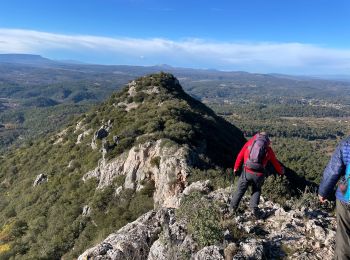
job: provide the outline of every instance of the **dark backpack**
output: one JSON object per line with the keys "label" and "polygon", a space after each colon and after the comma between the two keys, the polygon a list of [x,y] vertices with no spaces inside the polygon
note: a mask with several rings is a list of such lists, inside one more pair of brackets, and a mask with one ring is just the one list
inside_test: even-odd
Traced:
{"label": "dark backpack", "polygon": [[247,167],[252,170],[260,171],[264,171],[263,161],[265,158],[267,154],[267,149],[269,144],[269,140],[267,136],[259,134],[254,141],[252,145],[248,147],[249,152],[249,156],[247,161],[245,163],[246,167]]}

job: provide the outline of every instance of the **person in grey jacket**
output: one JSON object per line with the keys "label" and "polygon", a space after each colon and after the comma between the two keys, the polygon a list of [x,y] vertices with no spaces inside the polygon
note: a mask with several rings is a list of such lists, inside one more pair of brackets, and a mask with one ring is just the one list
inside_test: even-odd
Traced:
{"label": "person in grey jacket", "polygon": [[335,187],[338,184],[336,192],[336,205],[337,225],[336,240],[335,259],[350,259],[350,190],[349,186],[350,174],[350,135],[338,145],[324,171],[322,180],[318,189],[320,203],[324,203],[327,199],[331,197]]}

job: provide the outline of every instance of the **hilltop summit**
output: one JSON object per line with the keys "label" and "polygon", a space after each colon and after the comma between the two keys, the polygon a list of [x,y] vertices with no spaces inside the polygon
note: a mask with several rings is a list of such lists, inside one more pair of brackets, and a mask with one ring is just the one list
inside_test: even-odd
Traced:
{"label": "hilltop summit", "polygon": [[[125,176],[124,188],[140,190],[144,187],[143,183],[152,180],[155,185],[154,201],[156,205],[172,207],[176,207],[178,203],[178,196],[188,184],[188,177],[193,174],[195,168],[203,170],[218,167],[228,167],[233,164],[233,160],[244,140],[242,133],[236,128],[221,118],[217,116],[207,107],[184,92],[177,79],[171,74],[161,73],[142,77],[129,83],[123,90],[109,99],[97,112],[100,121],[105,123],[100,126],[91,145],[95,150],[99,146],[97,140],[100,139],[102,143],[102,158],[96,168],[84,175],[84,181],[94,177],[99,180],[98,188],[109,186],[117,176]],[[91,132],[91,123],[96,119],[87,117],[79,123],[85,131]],[[81,137],[78,142],[83,142]]]}
{"label": "hilltop summit", "polygon": [[[207,161],[205,162],[227,167],[231,166],[238,147],[244,142],[244,137],[240,130],[235,127],[216,115],[212,110],[184,92],[178,81],[173,75],[165,73],[159,73],[139,78],[131,82],[121,91],[115,94],[108,100],[94,113],[88,115],[79,123],[90,127],[88,122],[107,122],[111,125],[107,141],[113,142],[112,136],[119,136],[119,143],[127,143],[126,147],[131,147],[132,144],[137,144],[152,140],[155,141],[163,138],[168,139],[178,144],[186,144],[199,153],[205,155]],[[118,154],[121,150],[116,147],[116,151],[109,151]],[[220,155],[214,150],[218,150],[222,151]]]}
{"label": "hilltop summit", "polygon": [[[245,140],[241,131],[217,115],[210,109],[184,92],[177,79],[172,74],[160,73],[142,77],[128,83],[121,91],[114,94],[107,100],[69,125],[57,134],[29,143],[24,147],[10,152],[0,162],[0,195],[2,199],[0,205],[0,218],[1,250],[0,257],[6,259],[12,257],[57,259],[63,257],[69,259],[76,257],[87,248],[95,244],[107,235],[155,207],[177,207],[183,193],[190,184],[209,175],[213,182],[222,180],[221,176],[225,173],[224,169],[232,165],[235,157]],[[38,176],[45,176],[45,181],[36,182]]]}

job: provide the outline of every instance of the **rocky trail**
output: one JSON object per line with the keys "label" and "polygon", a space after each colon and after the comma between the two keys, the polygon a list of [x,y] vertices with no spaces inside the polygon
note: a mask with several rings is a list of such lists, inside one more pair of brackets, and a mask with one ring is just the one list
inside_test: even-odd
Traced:
{"label": "rocky trail", "polygon": [[230,195],[229,188],[210,191],[210,181],[192,183],[178,198],[181,201],[192,194],[199,192],[205,201],[218,205],[220,214],[220,220],[219,224],[222,232],[221,240],[214,244],[200,247],[194,238],[187,219],[179,218],[178,209],[170,208],[162,208],[148,212],[133,222],[128,224],[116,232],[110,235],[101,243],[83,253],[78,260],[89,259],[145,259],[149,260],[170,259],[194,259],[198,260],[233,259],[331,259],[333,255],[336,219],[330,214],[320,210],[314,210],[303,207],[286,210],[276,203],[262,199],[260,205],[260,209],[265,215],[264,219],[256,220],[248,208],[249,198],[244,197],[238,213],[230,214],[227,207]]}

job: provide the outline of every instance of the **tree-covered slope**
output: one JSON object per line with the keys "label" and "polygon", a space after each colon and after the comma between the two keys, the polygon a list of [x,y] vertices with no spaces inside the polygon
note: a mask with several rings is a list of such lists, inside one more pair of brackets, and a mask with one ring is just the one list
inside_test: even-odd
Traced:
{"label": "tree-covered slope", "polygon": [[[188,173],[192,176],[211,169],[223,169],[232,165],[235,157],[244,141],[241,131],[220,117],[207,107],[184,92],[176,79],[171,74],[159,73],[140,78],[128,84],[122,91],[115,93],[106,101],[81,117],[58,133],[29,143],[25,146],[7,153],[0,160],[0,259],[71,259],[80,254],[83,250],[100,241],[108,234],[135,219],[143,213],[153,208],[153,192],[158,189],[156,180],[145,177],[136,190],[125,186],[128,174],[125,164],[120,172],[126,173],[115,176],[102,189],[96,189],[98,184],[95,178],[82,178],[89,172],[103,165],[121,160],[131,152],[138,153],[145,143],[150,145],[161,143],[160,150],[175,146],[174,151],[184,147],[190,151],[188,161]],[[149,160],[152,167],[161,175],[161,166],[164,161],[161,154]]]}

